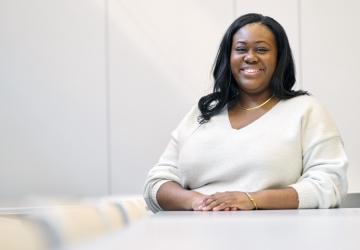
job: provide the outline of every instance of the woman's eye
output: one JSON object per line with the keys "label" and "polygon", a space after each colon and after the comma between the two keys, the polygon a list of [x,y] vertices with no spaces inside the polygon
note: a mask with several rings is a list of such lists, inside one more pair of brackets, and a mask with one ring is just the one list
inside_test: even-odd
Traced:
{"label": "woman's eye", "polygon": [[267,49],[263,48],[258,48],[257,51],[262,53],[268,51]]}
{"label": "woman's eye", "polygon": [[234,49],[237,51],[240,52],[246,52],[246,48],[240,47]]}

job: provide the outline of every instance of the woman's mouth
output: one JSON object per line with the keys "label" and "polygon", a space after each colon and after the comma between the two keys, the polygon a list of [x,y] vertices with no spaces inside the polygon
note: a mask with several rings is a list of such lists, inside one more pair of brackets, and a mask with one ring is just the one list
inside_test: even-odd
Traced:
{"label": "woman's mouth", "polygon": [[262,71],[264,69],[258,68],[244,68],[246,69],[241,69],[242,72],[246,75],[255,75]]}
{"label": "woman's mouth", "polygon": [[263,69],[257,68],[249,68],[245,69],[241,69],[244,71],[248,73],[253,73],[261,71]]}

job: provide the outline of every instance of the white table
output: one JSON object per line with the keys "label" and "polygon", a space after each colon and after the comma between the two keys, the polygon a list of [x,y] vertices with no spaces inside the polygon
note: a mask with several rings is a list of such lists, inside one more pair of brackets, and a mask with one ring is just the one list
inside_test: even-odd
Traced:
{"label": "white table", "polygon": [[352,249],[360,249],[360,208],[346,208],[340,209],[282,210],[237,211],[183,212],[161,212],[138,222],[121,231],[114,233],[76,249],[120,249],[129,250],[133,249],[156,250],[187,250],[250,249],[284,249],[288,250],[327,249],[345,250]]}

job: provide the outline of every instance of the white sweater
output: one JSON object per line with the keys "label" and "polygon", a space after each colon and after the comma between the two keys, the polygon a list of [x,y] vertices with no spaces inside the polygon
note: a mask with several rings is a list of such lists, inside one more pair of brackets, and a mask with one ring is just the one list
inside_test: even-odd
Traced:
{"label": "white sweater", "polygon": [[160,186],[168,181],[176,182],[186,189],[194,190],[203,194],[212,194],[218,191],[244,191],[253,192],[266,189],[278,189],[290,186],[297,191],[299,198],[299,208],[324,208],[339,207],[346,196],[347,188],[347,182],[346,173],[348,162],[341,139],[334,123],[329,115],[322,105],[312,97],[306,96],[300,96],[287,100],[282,100],[268,112],[254,122],[239,130],[233,129],[229,121],[227,107],[218,115],[211,118],[209,122],[201,125],[196,120],[201,113],[195,105],[172,133],[172,137],[165,151],[156,165],[150,171],[144,189],[144,197],[149,207],[153,212],[162,211],[156,199],[156,194]]}

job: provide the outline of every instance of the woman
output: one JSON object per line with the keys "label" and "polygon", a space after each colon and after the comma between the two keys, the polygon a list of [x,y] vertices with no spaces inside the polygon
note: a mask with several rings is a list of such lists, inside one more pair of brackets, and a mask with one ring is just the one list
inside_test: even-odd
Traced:
{"label": "woman", "polygon": [[291,90],[295,82],[295,70],[291,51],[285,31],[274,19],[258,14],[249,14],[240,17],[231,24],[223,38],[213,67],[214,85],[213,93],[201,98],[197,106],[193,107],[172,134],[172,138],[158,164],[150,170],[144,189],[144,197],[150,209],[154,212],[165,210],[227,210],[318,208],[339,207],[346,196],[347,188],[346,170],[348,163],[339,134],[332,120],[324,108],[304,91]]}

